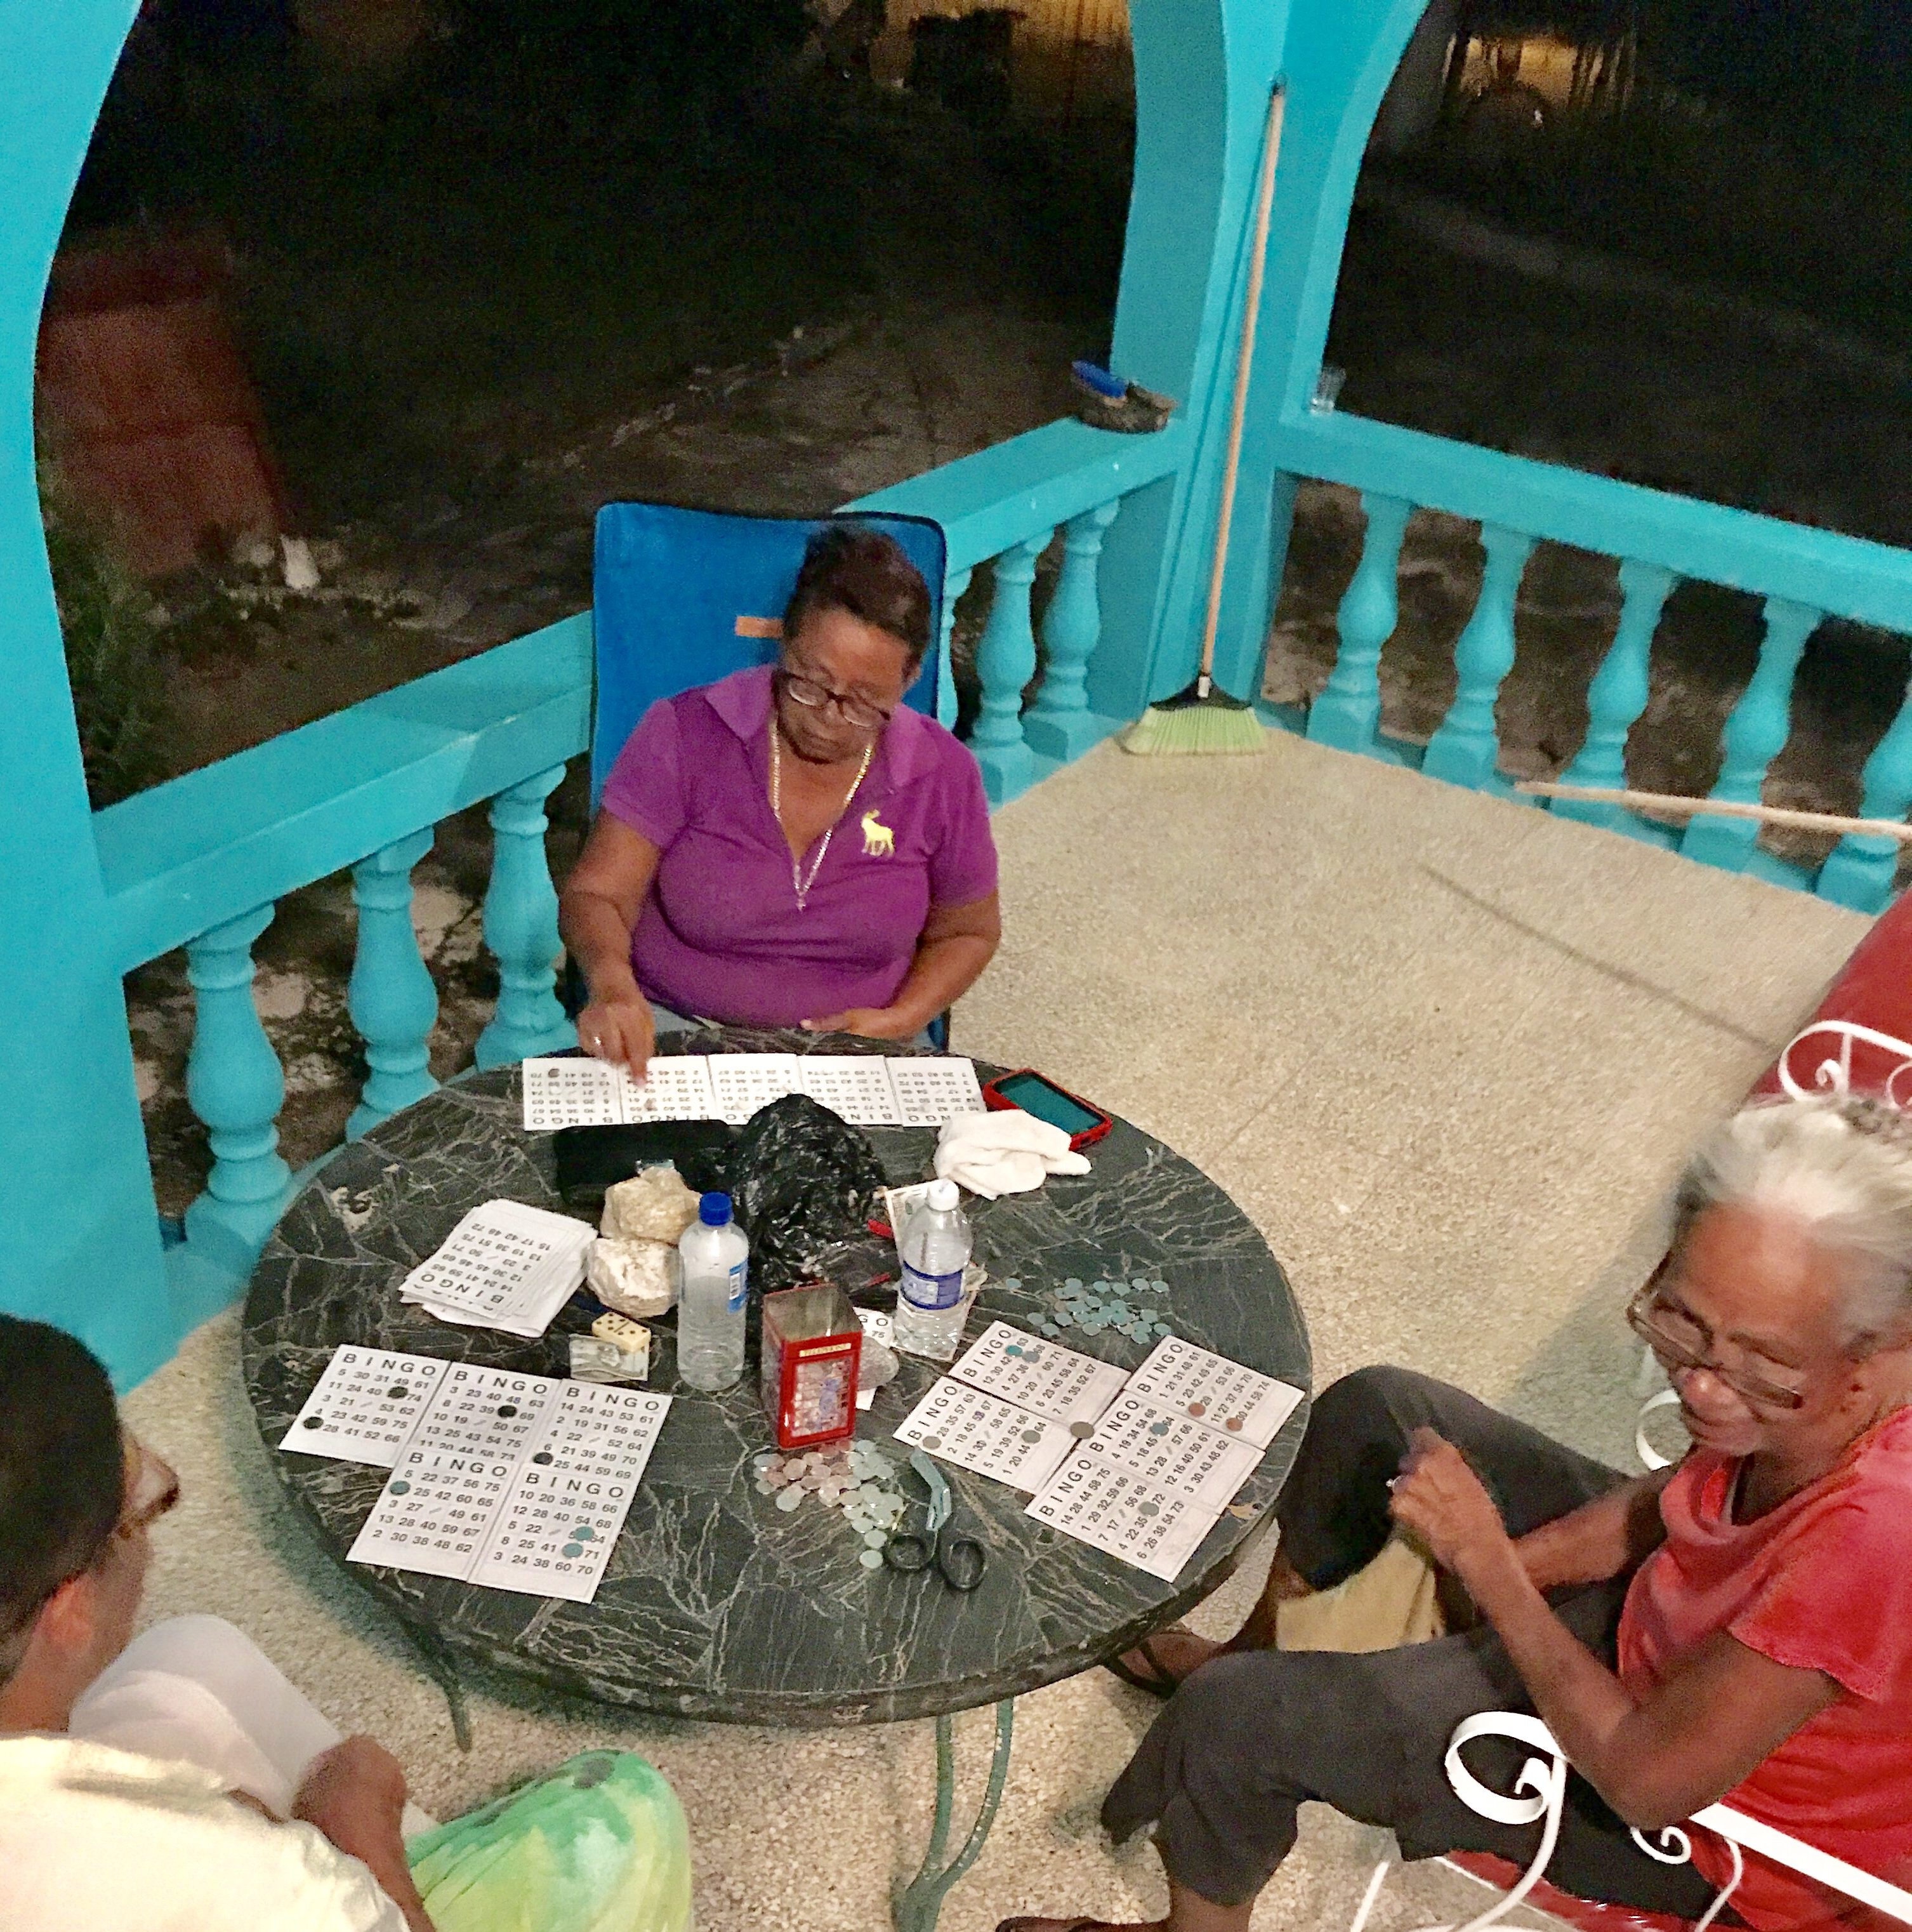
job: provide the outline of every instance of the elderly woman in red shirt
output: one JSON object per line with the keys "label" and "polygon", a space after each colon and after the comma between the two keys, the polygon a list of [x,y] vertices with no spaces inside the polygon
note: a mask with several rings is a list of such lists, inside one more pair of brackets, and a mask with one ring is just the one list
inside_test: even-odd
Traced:
{"label": "elderly woman in red shirt", "polygon": [[[1530,1860],[1540,1829],[1484,1821],[1452,1793],[1442,1768],[1448,1738],[1463,1718],[1491,1709],[1536,1712],[1557,1738],[1574,1770],[1549,1877],[1577,1894],[1695,1918],[1731,1871],[1726,1848],[1696,1831],[1692,1864],[1656,1863],[1628,1834],[1671,1825],[1717,1800],[1902,1887],[1912,1880],[1912,1121],[1876,1102],[1825,1098],[1749,1106],[1699,1150],[1681,1184],[1671,1253],[1629,1311],[1675,1387],[1693,1448],[1677,1468],[1630,1481],[1442,1384],[1395,1369],[1363,1370],[1333,1385],[1317,1402],[1278,1512],[1281,1546],[1262,1602],[1228,1644],[1166,1631],[1123,1660],[1123,1673],[1173,1696],[1104,1802],[1104,1822],[1118,1840],[1150,1826],[1170,1878],[1167,1932],[1246,1932],[1254,1898],[1295,1842],[1298,1805],[1312,1798],[1394,1831],[1410,1858],[1463,1849]],[[1464,1628],[1430,1641],[1361,1654],[1271,1649],[1282,1601],[1350,1580],[1401,1534],[1433,1558]],[[1758,1932],[1821,1924],[1852,1910],[1839,1896],[1752,1854],[1729,1909]],[[1102,1920],[1011,1919],[999,1932],[1101,1932]]]}

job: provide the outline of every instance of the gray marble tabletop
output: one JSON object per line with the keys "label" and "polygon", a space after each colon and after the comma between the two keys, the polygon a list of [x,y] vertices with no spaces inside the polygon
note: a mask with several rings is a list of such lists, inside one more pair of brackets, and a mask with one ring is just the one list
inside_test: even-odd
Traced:
{"label": "gray marble tabletop", "polygon": [[[742,1383],[717,1396],[681,1388],[667,1321],[652,1380],[676,1400],[594,1603],[581,1606],[364,1565],[348,1571],[432,1648],[622,1706],[709,1719],[820,1726],[920,1717],[993,1702],[1092,1666],[1173,1619],[1216,1588],[1256,1539],[1293,1460],[1308,1410],[1302,1403],[1236,1499],[1171,1584],[1038,1524],[1017,1491],[963,1470],[946,1470],[964,1514],[990,1548],[986,1580],[972,1594],[858,1563],[859,1538],[841,1512],[813,1505],[786,1514],[755,1491],[751,1458],[770,1444],[752,1360]],[[263,1441],[277,1446],[338,1345],[351,1343],[564,1375],[568,1336],[586,1328],[595,1305],[579,1296],[537,1342],[444,1324],[398,1300],[397,1285],[473,1205],[499,1196],[562,1210],[553,1185],[551,1136],[522,1131],[518,1069],[467,1076],[391,1118],[330,1160],[295,1199],[259,1262],[244,1312],[243,1370]],[[1305,1324],[1285,1276],[1258,1232],[1218,1186],[1159,1142],[1118,1120],[1082,1178],[1054,1178],[1035,1193],[969,1203],[978,1253],[993,1277],[970,1316],[970,1336],[998,1317],[1023,1325],[1065,1279],[1163,1279],[1174,1332],[1305,1389],[1311,1372]],[[386,1479],[379,1468],[275,1454],[278,1474],[328,1550],[342,1560]],[[937,1371],[911,1358],[859,1420],[858,1437],[886,1444]],[[731,1031],[678,1037],[672,1050],[884,1051],[877,1043]],[[892,1183],[923,1178],[934,1145],[930,1131],[875,1129],[870,1136]],[[1070,1344],[1133,1369],[1148,1348],[1109,1329]]]}

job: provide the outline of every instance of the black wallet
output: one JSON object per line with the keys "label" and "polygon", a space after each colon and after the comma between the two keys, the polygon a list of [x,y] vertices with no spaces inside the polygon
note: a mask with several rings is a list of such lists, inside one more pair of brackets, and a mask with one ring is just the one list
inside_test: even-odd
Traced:
{"label": "black wallet", "polygon": [[569,1206],[601,1198],[610,1184],[631,1178],[641,1165],[673,1162],[688,1186],[699,1192],[724,1191],[728,1186],[727,1160],[735,1130],[715,1120],[685,1120],[620,1125],[583,1126],[559,1130],[553,1137],[556,1182],[561,1198]]}

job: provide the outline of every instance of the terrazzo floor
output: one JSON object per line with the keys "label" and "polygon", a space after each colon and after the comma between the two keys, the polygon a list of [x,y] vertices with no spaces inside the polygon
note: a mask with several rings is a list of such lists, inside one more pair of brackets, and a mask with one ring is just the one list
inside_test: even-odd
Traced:
{"label": "terrazzo floor", "polygon": [[[1810,1010],[1867,923],[1859,916],[1548,816],[1276,735],[1259,758],[1137,760],[1104,746],[999,814],[1006,938],[998,960],[956,1015],[957,1048],[1013,1065],[1032,1064],[1160,1136],[1212,1174],[1255,1220],[1294,1280],[1313,1334],[1318,1386],[1359,1364],[1396,1360],[1451,1378],[1589,1452],[1628,1462],[1635,1367],[1619,1310],[1653,1257],[1668,1187],[1693,1137],[1731,1107]],[[147,1615],[215,1611],[246,1628],[344,1729],[373,1731],[407,1763],[418,1801],[442,1816],[581,1748],[608,1742],[643,1751],[672,1779],[691,1820],[701,1932],[880,1932],[892,1880],[914,1871],[934,1794],[930,1726],[802,1734],[619,1717],[480,1679],[469,1756],[455,1749],[442,1698],[382,1616],[317,1550],[282,1502],[238,1381],[236,1321],[211,1322],[126,1403],[132,1425],[181,1469],[184,1501],[159,1531]],[[1003,1813],[981,1860],[945,1910],[946,1932],[982,1932],[1018,1910],[1140,1916],[1162,1909],[1160,1870],[1146,1848],[1110,1853],[1095,1827],[1096,1805],[1155,1707],[1098,1671],[1023,1699]],[[1256,1927],[1346,1924],[1385,1838],[1310,1807],[1300,1846],[1263,1898]],[[1392,1880],[1371,1924],[1379,1932],[1454,1920],[1481,1903],[1470,1882],[1431,1864]],[[1198,1624],[1231,1628],[1259,1582],[1257,1564],[1203,1608]],[[977,1712],[958,1724],[969,1790],[979,1789],[990,1720]]]}

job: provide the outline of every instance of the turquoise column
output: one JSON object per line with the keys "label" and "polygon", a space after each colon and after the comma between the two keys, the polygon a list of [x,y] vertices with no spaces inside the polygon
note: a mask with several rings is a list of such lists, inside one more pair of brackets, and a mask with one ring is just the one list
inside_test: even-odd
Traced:
{"label": "turquoise column", "polygon": [[1516,652],[1515,610],[1520,584],[1536,540],[1528,536],[1497,525],[1484,524],[1480,534],[1486,560],[1482,587],[1473,615],[1456,644],[1457,692],[1447,716],[1428,746],[1422,767],[1425,775],[1476,789],[1491,788],[1497,778],[1498,742],[1495,710],[1500,687],[1514,664]]}
{"label": "turquoise column", "polygon": [[1310,709],[1306,736],[1311,740],[1350,752],[1369,752],[1377,745],[1380,709],[1378,668],[1382,648],[1396,627],[1398,616],[1397,579],[1398,554],[1413,505],[1403,500],[1365,493],[1362,499],[1368,522],[1362,556],[1338,610],[1338,648],[1335,666],[1326,688]]}
{"label": "turquoise column", "polygon": [[428,1072],[428,1042],[439,1010],[435,985],[421,956],[412,917],[412,869],[432,849],[435,833],[429,827],[383,849],[353,867],[353,893],[358,910],[358,942],[348,991],[348,1010],[364,1044],[369,1072],[359,1106],[348,1120],[347,1138],[358,1138],[378,1122],[433,1091],[436,1084]]}
{"label": "turquoise column", "polygon": [[1044,670],[1042,683],[1024,726],[1023,736],[1033,752],[1068,763],[1092,747],[1102,734],[1086,703],[1086,670],[1101,636],[1101,616],[1096,577],[1105,533],[1122,507],[1118,499],[1074,519],[1065,526],[1062,566],[1056,589],[1045,614],[1041,633]]}
{"label": "turquoise column", "polygon": [[181,1330],[161,1246],[118,961],[112,956],[112,916],[94,839],[40,519],[32,412],[35,343],[47,272],[89,136],[137,0],[0,0],[0,1058],[16,1100],[0,1132],[0,1310],[55,1324],[79,1336],[102,1358],[123,1389],[169,1355]]}
{"label": "turquoise column", "polygon": [[959,706],[953,668],[952,641],[957,604],[969,586],[972,572],[966,569],[946,575],[942,603],[938,644],[940,670],[937,691],[937,722],[953,732],[957,722]]}
{"label": "turquoise column", "polygon": [[193,1112],[208,1127],[214,1163],[205,1191],[189,1208],[184,1219],[188,1244],[197,1258],[243,1279],[289,1198],[291,1172],[277,1150],[276,1121],[285,1096],[283,1071],[261,1023],[253,996],[253,944],[271,922],[275,908],[269,904],[214,928],[187,945],[188,976],[196,994],[195,1031],[187,1063],[187,1097]]}
{"label": "turquoise column", "polygon": [[[1794,677],[1804,645],[1824,615],[1817,609],[1776,598],[1766,601],[1766,632],[1755,673],[1724,729],[1725,762],[1710,797],[1743,802],[1759,802],[1766,770],[1791,734],[1790,701]],[[1684,855],[1726,870],[1743,870],[1752,854],[1760,830],[1755,820],[1695,818],[1684,833],[1679,848]]]}
{"label": "turquoise column", "polygon": [[[1823,898],[1869,914],[1882,911],[1892,902],[1899,864],[1905,848],[1896,838],[1850,835],[1840,841],[1821,868],[1814,890]],[[1858,815],[1878,820],[1902,820],[1912,806],[1912,686],[1908,686],[1907,698],[1895,719],[1863,767],[1863,800]]]}
{"label": "turquoise column", "polygon": [[[1623,602],[1614,640],[1589,688],[1589,727],[1583,746],[1563,776],[1563,782],[1592,788],[1623,789],[1626,783],[1625,754],[1629,734],[1650,700],[1650,654],[1662,610],[1675,580],[1673,572],[1628,559],[1618,568]],[[1633,836],[1641,836],[1642,821],[1623,806],[1587,801],[1555,800],[1550,802],[1554,814]]]}
{"label": "turquoise column", "polygon": [[550,878],[544,836],[548,823],[542,803],[565,776],[561,765],[499,794],[489,815],[495,836],[493,862],[483,914],[486,943],[499,961],[501,985],[495,1016],[480,1035],[474,1054],[481,1070],[576,1046],[576,1031],[555,996],[556,964],[561,946],[557,922],[557,896]]}
{"label": "turquoise column", "polygon": [[994,804],[1006,802],[1027,788],[1035,776],[1032,756],[1025,738],[1020,712],[1023,692],[1034,674],[1036,662],[1035,644],[1030,619],[1030,594],[1036,563],[1054,533],[1047,530],[1004,553],[995,560],[993,597],[978,650],[978,670],[982,687],[981,709],[969,742],[983,773],[988,798]]}

